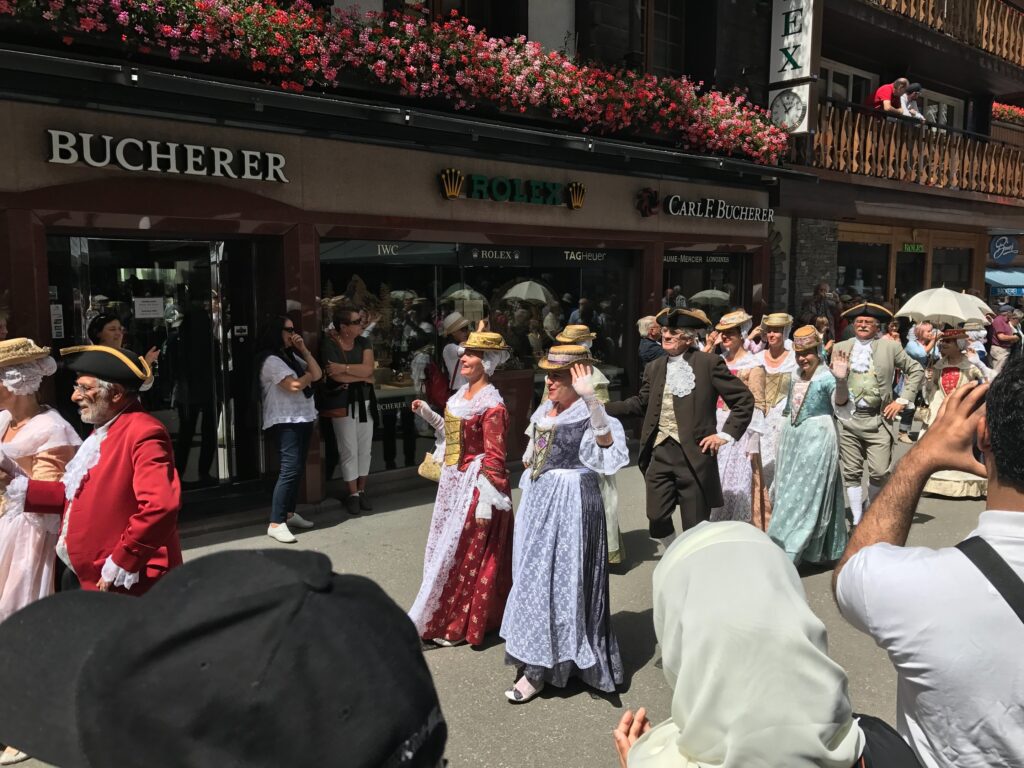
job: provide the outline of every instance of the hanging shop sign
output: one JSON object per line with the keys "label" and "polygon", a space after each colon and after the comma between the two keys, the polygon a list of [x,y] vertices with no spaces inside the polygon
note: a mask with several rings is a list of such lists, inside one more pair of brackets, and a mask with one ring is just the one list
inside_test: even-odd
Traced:
{"label": "hanging shop sign", "polygon": [[906,242],[908,243],[903,243],[901,251],[903,253],[909,253],[922,254],[926,252],[925,244],[921,243],[914,243]]}
{"label": "hanging shop sign", "polygon": [[565,206],[572,210],[583,208],[587,188],[581,183],[576,181],[565,183],[531,179],[524,179],[476,174],[465,175],[460,169],[448,168],[439,172],[439,180],[443,197],[449,201],[461,198],[475,200],[489,200],[494,202],[517,203],[552,206]]}
{"label": "hanging shop sign", "polygon": [[818,71],[813,68],[816,19],[813,8],[814,0],[774,0],[772,11],[771,52],[770,59],[770,83],[776,83],[815,77]]}
{"label": "hanging shop sign", "polygon": [[485,245],[460,245],[458,249],[458,262],[460,266],[496,266],[529,267],[532,263],[532,249],[527,247]]}
{"label": "hanging shop sign", "polygon": [[1004,266],[1014,264],[1019,258],[1022,252],[1021,241],[1024,235],[1000,235],[990,237],[989,250],[989,259],[991,263]]}
{"label": "hanging shop sign", "polygon": [[598,249],[571,247],[532,247],[533,264],[538,267],[602,268],[611,266],[618,267],[628,266],[630,262],[630,252],[622,250]]}
{"label": "hanging shop sign", "polygon": [[283,183],[290,183],[285,173],[286,157],[277,153],[175,142],[48,129],[48,163],[74,165],[82,164],[95,168],[115,167],[128,172],[148,172]]}
{"label": "hanging shop sign", "polygon": [[657,190],[646,188],[638,193],[635,206],[640,214],[645,217],[654,215],[660,210],[671,216],[768,223],[774,222],[774,209],[752,206],[733,204],[725,200],[714,198],[686,199],[679,195],[666,196],[660,204]]}

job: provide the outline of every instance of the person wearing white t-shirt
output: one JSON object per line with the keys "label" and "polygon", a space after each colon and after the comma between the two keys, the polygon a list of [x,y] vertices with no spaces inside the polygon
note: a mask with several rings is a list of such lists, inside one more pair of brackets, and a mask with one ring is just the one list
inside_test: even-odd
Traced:
{"label": "person wearing white t-shirt", "polygon": [[[1020,663],[1024,639],[1024,621],[966,554],[973,546],[992,550],[1018,578],[1024,577],[1024,456],[1019,439],[1024,426],[1024,358],[1011,361],[992,384],[972,384],[954,391],[945,402],[936,421],[897,466],[888,484],[864,515],[834,573],[833,586],[841,613],[851,624],[872,637],[888,654],[897,674],[897,729],[927,768],[991,768],[1024,766],[1024,664]],[[989,477],[987,506],[967,544],[939,549],[905,546],[918,500],[931,473],[949,468]],[[983,453],[984,465],[974,457],[975,447]]]}

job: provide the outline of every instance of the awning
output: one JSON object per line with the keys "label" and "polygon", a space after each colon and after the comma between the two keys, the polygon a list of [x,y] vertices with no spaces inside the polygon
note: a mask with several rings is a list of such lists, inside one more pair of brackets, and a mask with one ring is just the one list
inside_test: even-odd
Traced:
{"label": "awning", "polygon": [[985,282],[998,289],[1006,289],[1015,288],[1024,289],[1024,268],[1007,268],[1003,269],[987,269],[985,275]]}

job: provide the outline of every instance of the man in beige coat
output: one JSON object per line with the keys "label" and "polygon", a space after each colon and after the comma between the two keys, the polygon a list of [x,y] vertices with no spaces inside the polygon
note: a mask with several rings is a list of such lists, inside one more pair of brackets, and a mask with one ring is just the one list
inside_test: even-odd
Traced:
{"label": "man in beige coat", "polygon": [[[877,304],[863,303],[842,313],[852,321],[855,338],[839,342],[833,348],[833,373],[848,383],[849,397],[844,403],[837,402],[837,413],[841,426],[839,446],[841,471],[854,523],[859,524],[864,509],[862,484],[864,465],[868,468],[868,504],[879,493],[891,470],[895,436],[894,424],[905,407],[913,402],[922,383],[924,371],[920,364],[907,355],[898,342],[878,337],[879,329],[893,317],[891,312]],[[896,398],[892,389],[897,369],[904,374],[905,380],[900,397]]]}

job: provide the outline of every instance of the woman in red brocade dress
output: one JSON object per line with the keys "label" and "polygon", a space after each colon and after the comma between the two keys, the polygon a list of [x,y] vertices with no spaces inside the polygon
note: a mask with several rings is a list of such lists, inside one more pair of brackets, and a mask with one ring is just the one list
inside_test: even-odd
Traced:
{"label": "woman in red brocade dress", "polygon": [[422,638],[440,645],[481,644],[486,634],[499,628],[511,585],[511,563],[513,519],[506,462],[505,439],[509,416],[499,392],[489,382],[489,376],[508,356],[508,347],[499,333],[473,332],[460,349],[460,372],[468,381],[448,401],[443,418],[421,400],[413,401],[412,409],[433,427],[439,436],[435,459],[443,465],[425,553],[422,584],[409,614]]}

